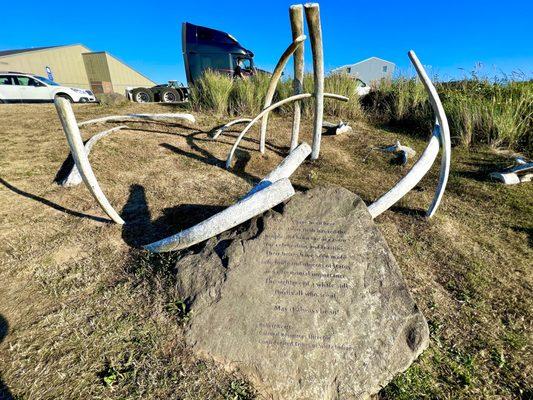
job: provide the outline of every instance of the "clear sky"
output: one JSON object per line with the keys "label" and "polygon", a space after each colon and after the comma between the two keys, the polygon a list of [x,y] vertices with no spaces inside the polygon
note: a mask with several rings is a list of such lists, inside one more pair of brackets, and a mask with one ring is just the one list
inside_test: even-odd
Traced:
{"label": "clear sky", "polygon": [[[0,24],[0,50],[80,43],[95,51],[107,51],[157,82],[164,82],[171,79],[185,80],[180,35],[181,23],[185,21],[226,31],[236,37],[242,45],[255,53],[255,63],[261,69],[272,70],[291,37],[287,8],[295,1],[211,1],[203,0],[145,1],[103,1],[99,0],[62,2],[29,0],[21,3],[11,3],[11,13],[3,15]],[[477,62],[482,64],[481,74],[492,76],[500,71],[508,74],[521,70],[529,79],[533,78],[533,0],[483,1],[420,1],[390,0],[374,1],[326,0],[320,2],[325,53],[326,70],[374,56],[395,62],[400,70],[409,73],[408,50],[413,49],[427,67],[442,79],[456,78],[473,69]],[[308,41],[306,44],[306,67],[310,69],[311,58]]]}

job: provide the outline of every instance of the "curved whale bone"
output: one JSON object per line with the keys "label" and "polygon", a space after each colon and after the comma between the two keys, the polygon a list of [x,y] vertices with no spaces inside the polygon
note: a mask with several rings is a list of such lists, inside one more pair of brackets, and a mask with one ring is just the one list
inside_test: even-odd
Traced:
{"label": "curved whale bone", "polygon": [[[307,98],[313,97],[315,94],[307,93],[301,93],[303,94],[294,95],[279,101],[279,102],[272,104],[259,113],[255,118],[250,121],[237,138],[233,146],[228,155],[226,162],[226,168],[229,169],[231,165],[234,154],[239,144],[242,139],[253,125],[267,113],[288,103]],[[335,94],[327,93],[323,93],[324,97],[331,98],[336,100],[345,101],[349,100],[347,97]]]}
{"label": "curved whale bone", "polygon": [[284,178],[272,183],[271,185],[239,201],[233,205],[198,224],[169,237],[147,245],[143,247],[152,252],[159,253],[183,249],[206,240],[238,225],[256,216],[281,203],[294,195],[295,191],[288,179]]}
{"label": "curved whale bone", "polygon": [[313,62],[314,88],[315,97],[314,110],[314,120],[312,150],[311,159],[315,160],[319,158],[322,131],[324,104],[324,62],[322,36],[319,3],[306,3],[304,6],[310,38]]}
{"label": "curved whale bone", "polygon": [[439,140],[440,134],[439,126],[436,125],[428,145],[420,157],[409,172],[390,190],[369,206],[368,210],[373,218],[375,218],[388,209],[398,201],[417,185],[418,183],[431,168],[439,152]]}
{"label": "curved whale bone", "polygon": [[[293,94],[299,94],[303,93],[304,65],[304,43],[295,50],[293,57],[294,70],[293,89]],[[303,6],[300,4],[290,6],[289,12],[292,36],[293,40],[304,34],[304,27]],[[290,149],[291,152],[298,146],[301,116],[301,102],[297,100],[294,104],[293,113],[293,118]]]}
{"label": "curved whale bone", "polygon": [[[306,38],[306,36],[302,34],[293,40],[293,42],[289,45],[280,58],[272,74],[265,97],[263,109],[268,108],[271,104],[279,81],[282,75],[284,69],[288,61],[294,52],[302,45]],[[264,154],[266,145],[266,134],[268,123],[268,118],[269,114],[268,112],[264,114],[261,125],[259,149],[262,154]]]}
{"label": "curved whale bone", "polygon": [[432,217],[436,211],[442,198],[447,182],[450,168],[451,146],[449,127],[446,115],[439,97],[435,88],[414,52],[410,51],[408,54],[416,70],[419,77],[428,93],[430,102],[435,115],[436,120],[434,129],[428,145],[418,160],[413,166],[411,170],[391,189],[368,207],[370,213],[373,219],[384,212],[409,192],[423,177],[429,170],[434,162],[439,150],[439,143],[442,148],[442,157],[440,174],[438,184],[434,198],[426,214],[428,218]]}
{"label": "curved whale bone", "polygon": [[[87,157],[95,143],[104,137],[112,133],[120,130],[129,129],[129,127],[125,125],[121,125],[98,133],[94,135],[85,143],[84,147]],[[73,187],[78,185],[82,182],[82,178],[77,167],[74,163],[67,176],[58,183],[64,187]]]}
{"label": "curved whale bone", "polygon": [[86,125],[99,123],[113,121],[133,120],[137,119],[146,120],[154,120],[177,119],[182,119],[187,121],[191,123],[195,123],[196,121],[194,116],[190,114],[186,113],[163,113],[161,114],[133,114],[121,115],[109,116],[103,117],[81,122],[78,125],[78,127],[86,126]]}
{"label": "curved whale bone", "polygon": [[92,195],[106,214],[117,224],[124,224],[123,220],[113,208],[103,193],[93,172],[87,156],[76,120],[70,102],[62,97],[56,97],[54,101],[68,144],[76,166],[85,184]]}
{"label": "curved whale bone", "polygon": [[215,130],[212,136],[211,135],[211,139],[215,140],[226,130],[232,126],[238,124],[247,123],[251,121],[253,119],[247,118],[242,118],[231,121]]}
{"label": "curved whale bone", "polygon": [[430,206],[426,214],[428,218],[432,217],[438,208],[442,199],[448,180],[451,162],[451,141],[448,121],[440,98],[435,88],[422,65],[416,55],[412,50],[407,53],[414,66],[421,81],[429,95],[429,99],[438,124],[440,128],[440,143],[442,150],[439,180],[435,195]]}
{"label": "curved whale bone", "polygon": [[311,152],[311,148],[307,143],[303,142],[298,147],[291,151],[287,157],[272,171],[247,193],[243,198],[243,199],[250,196],[259,191],[271,185],[272,183],[282,179],[289,178],[308,156]]}

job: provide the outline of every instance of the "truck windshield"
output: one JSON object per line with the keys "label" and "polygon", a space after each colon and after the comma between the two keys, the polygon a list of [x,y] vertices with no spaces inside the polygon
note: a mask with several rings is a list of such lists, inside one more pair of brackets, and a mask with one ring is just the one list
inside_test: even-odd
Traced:
{"label": "truck windshield", "polygon": [[52,81],[46,78],[39,76],[35,76],[35,78],[36,78],[42,82],[50,86],[61,86],[55,82]]}

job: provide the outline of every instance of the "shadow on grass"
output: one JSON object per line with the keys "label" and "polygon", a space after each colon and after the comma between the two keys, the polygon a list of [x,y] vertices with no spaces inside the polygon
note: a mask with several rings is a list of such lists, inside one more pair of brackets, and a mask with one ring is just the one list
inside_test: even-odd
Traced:
{"label": "shadow on grass", "polygon": [[[5,383],[2,378],[2,372],[0,369],[0,399],[5,400],[14,400],[14,397]],[[9,329],[9,325],[7,320],[0,314],[0,344],[8,333]]]}
{"label": "shadow on grass", "polygon": [[0,179],[0,183],[10,190],[17,194],[36,201],[41,203],[58,211],[77,217],[90,219],[98,222],[111,223],[112,221],[108,219],[87,214],[72,210],[64,207],[51,201],[44,198],[22,190],[15,187],[8,182],[1,178]]}
{"label": "shadow on grass", "polygon": [[127,223],[123,226],[122,236],[125,242],[129,245],[135,248],[140,248],[145,245],[179,232],[192,226],[210,217],[224,209],[224,206],[215,206],[195,204],[184,204],[177,206],[164,209],[162,217],[152,221],[149,207],[147,203],[145,190],[143,186],[135,184],[130,186],[130,193],[127,202],[122,210],[121,215]]}

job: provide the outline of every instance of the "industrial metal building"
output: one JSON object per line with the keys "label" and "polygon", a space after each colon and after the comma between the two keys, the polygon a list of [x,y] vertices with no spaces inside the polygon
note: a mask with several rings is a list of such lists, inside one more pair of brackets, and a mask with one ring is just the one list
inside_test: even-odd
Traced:
{"label": "industrial metal building", "polygon": [[367,85],[369,85],[373,82],[377,82],[383,79],[390,79],[395,69],[395,64],[377,57],[371,57],[357,63],[343,66],[332,70],[331,73],[342,73],[350,75],[357,79],[359,79]]}
{"label": "industrial metal building", "polygon": [[124,94],[126,87],[138,87],[142,86],[149,87],[156,85],[153,81],[133,69],[107,52],[93,52],[82,44],[0,51],[0,71],[14,71],[28,73],[43,76],[52,75],[54,81],[62,85],[90,89],[95,93],[109,93],[113,92]]}

